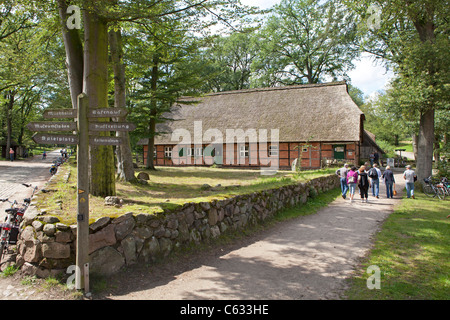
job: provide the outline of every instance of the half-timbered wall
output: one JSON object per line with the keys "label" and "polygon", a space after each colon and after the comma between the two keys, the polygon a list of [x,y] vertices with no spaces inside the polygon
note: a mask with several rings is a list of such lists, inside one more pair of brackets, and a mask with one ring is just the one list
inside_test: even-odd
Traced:
{"label": "half-timbered wall", "polygon": [[[278,146],[278,164],[280,169],[290,169],[294,160],[301,161],[301,169],[317,169],[322,167],[324,163],[340,160],[355,164],[359,161],[359,155],[360,149],[358,143],[352,142],[333,143],[315,142],[308,143],[288,142],[280,142]],[[274,158],[269,157],[270,144],[266,145],[246,144],[246,149],[242,150],[240,145],[234,144],[231,150],[227,150],[226,145],[223,145],[222,150],[218,149],[222,154],[222,166],[256,168],[267,166],[277,166]],[[214,159],[209,152],[204,152],[206,145],[202,146],[203,154],[199,154],[196,150],[198,146],[184,146],[184,150],[180,152],[181,146],[171,145],[156,145],[156,157],[155,164],[158,166],[209,166],[214,163]],[[343,151],[343,159],[338,159],[334,157],[337,155],[336,150]],[[145,165],[147,154],[147,146],[144,145],[144,152],[143,159]],[[228,161],[227,152],[233,152],[232,160]],[[187,152],[187,148],[191,148],[191,151]],[[276,153],[276,148],[271,150]],[[171,148],[170,152],[167,148]]]}

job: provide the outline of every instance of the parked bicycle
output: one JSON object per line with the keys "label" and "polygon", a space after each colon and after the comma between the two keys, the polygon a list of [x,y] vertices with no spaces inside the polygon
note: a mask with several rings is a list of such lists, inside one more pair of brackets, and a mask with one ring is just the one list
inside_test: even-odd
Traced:
{"label": "parked bicycle", "polygon": [[57,170],[57,166],[58,167],[56,163],[52,164],[49,171],[51,175],[52,175],[56,174]]}
{"label": "parked bicycle", "polygon": [[433,198],[437,196],[439,199],[444,200],[446,196],[446,195],[450,195],[450,191],[446,181],[447,181],[447,179],[435,180],[430,176],[430,177],[424,179],[425,184],[423,187],[423,192],[428,196]]}
{"label": "parked bicycle", "polygon": [[[4,255],[7,251],[9,246],[17,244],[20,223],[22,222],[24,214],[31,202],[31,199],[37,190],[37,185],[33,189],[32,195],[28,198],[25,198],[20,206],[16,200],[12,201],[8,199],[0,199],[0,201],[5,202],[11,203],[11,207],[5,210],[6,216],[4,222],[0,224],[0,264],[2,264],[2,259]],[[31,187],[31,185],[25,183],[21,184],[27,187]]]}

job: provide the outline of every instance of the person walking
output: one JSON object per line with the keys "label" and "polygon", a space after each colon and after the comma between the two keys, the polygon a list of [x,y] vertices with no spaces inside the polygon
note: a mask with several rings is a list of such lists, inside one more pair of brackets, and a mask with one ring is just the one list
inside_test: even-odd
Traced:
{"label": "person walking", "polygon": [[417,180],[417,177],[414,171],[412,170],[410,165],[407,165],[406,168],[405,172],[403,173],[403,177],[406,181],[406,184],[407,198],[411,198],[415,199],[414,194],[414,183],[416,178]]}
{"label": "person walking", "polygon": [[364,165],[360,167],[358,174],[358,187],[360,191],[361,198],[361,202],[368,202],[368,190],[370,186],[370,182],[368,178],[368,175],[365,171],[366,167]]}
{"label": "person walking", "polygon": [[379,181],[382,175],[381,171],[378,167],[376,163],[375,163],[368,173],[370,179],[371,177],[372,193],[374,197],[379,198]]}
{"label": "person walking", "polygon": [[14,148],[10,148],[9,153],[10,157],[10,161],[14,161],[14,153],[15,153],[13,149]]}
{"label": "person walking", "polygon": [[374,154],[374,163],[377,163],[375,164],[380,165],[379,162],[379,155],[377,151],[375,151]]}
{"label": "person walking", "polygon": [[374,157],[375,159],[374,152],[372,152],[369,156],[370,161],[370,165],[373,166],[374,162]]}
{"label": "person walking", "polygon": [[349,170],[348,168],[348,164],[344,164],[344,166],[337,171],[338,174],[340,178],[340,182],[342,197],[344,199],[346,199],[346,195],[348,191],[349,188],[347,182],[347,174]]}
{"label": "person walking", "polygon": [[347,174],[347,182],[349,189],[350,203],[354,202],[353,201],[355,191],[358,178],[358,174],[357,170],[355,166],[352,166],[350,170]]}
{"label": "person walking", "polygon": [[386,186],[387,198],[393,198],[393,184],[395,184],[395,180],[393,172],[391,170],[390,166],[387,166],[385,171],[383,172],[382,177]]}

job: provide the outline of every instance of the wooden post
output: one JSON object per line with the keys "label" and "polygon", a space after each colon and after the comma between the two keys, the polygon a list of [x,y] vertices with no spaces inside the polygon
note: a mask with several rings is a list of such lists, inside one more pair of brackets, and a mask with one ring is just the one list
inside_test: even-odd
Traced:
{"label": "wooden post", "polygon": [[89,284],[85,283],[89,278],[85,273],[89,269],[85,269],[85,265],[89,262],[89,244],[88,240],[89,232],[89,177],[88,173],[89,165],[89,141],[88,120],[87,116],[88,108],[88,100],[86,94],[83,93],[78,96],[78,122],[77,120],[79,138],[77,156],[77,172],[78,176],[77,197],[78,201],[77,218],[77,232],[76,255],[76,289],[89,288]]}

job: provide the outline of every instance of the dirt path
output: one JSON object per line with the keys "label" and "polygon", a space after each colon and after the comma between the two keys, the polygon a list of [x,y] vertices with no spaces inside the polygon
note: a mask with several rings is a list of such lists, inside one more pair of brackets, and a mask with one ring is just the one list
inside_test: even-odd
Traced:
{"label": "dirt path", "polygon": [[393,205],[399,203],[404,185],[401,175],[397,172],[396,176],[398,196],[394,199],[386,199],[384,184],[380,183],[380,199],[373,198],[369,190],[369,203],[361,203],[359,199],[352,203],[348,200],[339,199],[317,213],[313,215],[298,218],[278,224],[274,227],[230,246],[213,249],[205,253],[196,254],[188,259],[180,259],[173,263],[161,265],[150,269],[142,268],[131,269],[115,278],[108,292],[95,298],[100,299],[151,300],[190,299],[212,300],[257,299],[261,300],[328,299],[339,299],[345,287],[346,279],[351,275],[360,260],[370,249],[374,235],[379,229],[382,223],[392,211]]}

